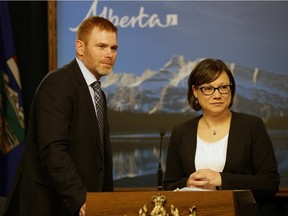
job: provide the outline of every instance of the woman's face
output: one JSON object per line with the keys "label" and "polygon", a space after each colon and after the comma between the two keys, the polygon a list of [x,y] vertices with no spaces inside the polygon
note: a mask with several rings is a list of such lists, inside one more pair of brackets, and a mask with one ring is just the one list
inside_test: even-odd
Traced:
{"label": "woman's face", "polygon": [[207,83],[200,85],[197,89],[194,85],[193,88],[193,92],[194,96],[198,98],[198,101],[202,109],[203,113],[214,113],[212,114],[222,113],[228,110],[231,102],[231,91],[225,94],[222,94],[216,89],[212,95],[206,95],[202,92],[200,88],[203,87],[207,87],[210,89],[221,87],[222,89],[220,90],[225,89],[221,92],[226,92],[227,90],[227,85],[231,84],[228,76],[226,72],[222,72],[218,78],[212,82],[211,83]]}

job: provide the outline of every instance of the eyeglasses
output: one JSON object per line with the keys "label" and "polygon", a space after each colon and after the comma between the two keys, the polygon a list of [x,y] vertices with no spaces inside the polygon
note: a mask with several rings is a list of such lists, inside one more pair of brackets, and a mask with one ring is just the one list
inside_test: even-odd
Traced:
{"label": "eyeglasses", "polygon": [[197,86],[197,88],[201,90],[201,91],[204,95],[209,96],[213,94],[217,89],[219,93],[222,94],[228,94],[231,90],[231,86],[233,85],[223,85],[216,88],[211,86],[204,87],[201,87]]}

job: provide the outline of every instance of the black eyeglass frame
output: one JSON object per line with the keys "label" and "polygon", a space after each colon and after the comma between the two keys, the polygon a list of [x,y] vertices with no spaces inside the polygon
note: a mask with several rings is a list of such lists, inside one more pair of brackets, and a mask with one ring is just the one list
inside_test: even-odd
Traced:
{"label": "black eyeglass frame", "polygon": [[[217,89],[220,94],[229,94],[227,93],[231,92],[232,86],[232,84],[228,85],[222,85],[218,87],[214,88],[216,87],[209,86],[208,88],[213,88],[213,92],[209,94],[205,93],[204,93],[203,89],[208,87],[202,86],[204,87],[197,86],[198,90],[199,88],[200,90],[204,95],[209,96],[213,95]],[[229,91],[224,93],[221,92],[220,89],[220,88],[224,87],[228,87],[229,85]]]}

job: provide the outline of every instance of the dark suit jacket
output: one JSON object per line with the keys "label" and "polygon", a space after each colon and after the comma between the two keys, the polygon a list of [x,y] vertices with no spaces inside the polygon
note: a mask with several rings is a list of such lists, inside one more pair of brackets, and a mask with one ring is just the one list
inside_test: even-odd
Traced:
{"label": "dark suit jacket", "polygon": [[[226,163],[223,172],[220,173],[222,178],[222,189],[232,190],[235,189],[250,189],[257,201],[258,200],[273,196],[278,191],[279,181],[279,177],[276,159],[271,141],[264,124],[260,118],[245,114],[232,112],[232,117],[228,141]],[[167,155],[166,173],[164,183],[164,189],[169,190],[185,187],[189,176],[195,171],[195,159],[198,121],[202,117],[200,116],[183,123],[174,128],[171,135]]]}
{"label": "dark suit jacket", "polygon": [[30,113],[29,124],[27,135],[26,147],[19,167],[16,176],[13,187],[9,196],[4,215],[14,215],[10,210],[17,211],[17,215],[33,216],[56,215],[66,215],[79,214],[79,209],[85,201],[87,191],[93,192],[102,191],[113,191],[112,162],[111,147],[109,137],[109,130],[107,118],[107,113],[106,98],[105,103],[104,132],[105,136],[104,155],[101,154],[100,147],[100,140],[97,120],[92,99],[88,87],[77,63],[75,59],[69,64],[48,74],[39,86],[34,97]]}

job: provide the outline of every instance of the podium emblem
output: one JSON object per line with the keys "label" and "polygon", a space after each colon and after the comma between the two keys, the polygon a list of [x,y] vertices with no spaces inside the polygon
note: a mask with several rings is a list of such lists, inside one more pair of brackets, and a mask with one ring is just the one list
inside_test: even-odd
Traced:
{"label": "podium emblem", "polygon": [[[139,211],[139,216],[149,216],[147,215],[154,216],[179,216],[179,211],[172,203],[170,209],[170,214],[165,210],[164,205],[166,201],[166,196],[157,194],[151,197],[151,202],[152,202],[154,206],[149,215],[148,210],[147,204],[144,205]],[[191,207],[193,208],[189,208],[189,212],[190,212],[189,216],[196,216],[196,206]]]}

